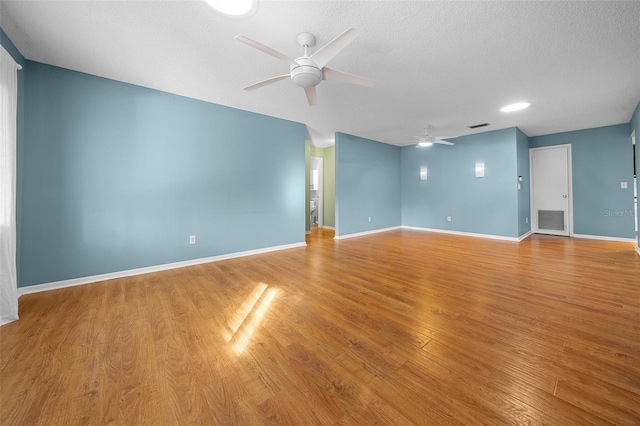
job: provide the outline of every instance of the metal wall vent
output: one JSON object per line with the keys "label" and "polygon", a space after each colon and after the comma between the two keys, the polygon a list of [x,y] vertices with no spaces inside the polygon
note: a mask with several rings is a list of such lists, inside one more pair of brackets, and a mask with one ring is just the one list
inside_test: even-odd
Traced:
{"label": "metal wall vent", "polygon": [[565,229],[564,216],[564,211],[538,210],[538,228],[541,229],[562,231]]}
{"label": "metal wall vent", "polygon": [[471,129],[473,129],[483,127],[490,125],[489,123],[481,123],[483,124],[478,124],[470,126],[468,127]]}

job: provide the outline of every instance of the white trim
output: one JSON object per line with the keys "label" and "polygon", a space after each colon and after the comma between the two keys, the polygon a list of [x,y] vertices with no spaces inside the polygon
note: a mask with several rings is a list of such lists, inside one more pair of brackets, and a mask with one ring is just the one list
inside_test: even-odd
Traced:
{"label": "white trim", "polygon": [[526,234],[522,237],[519,238],[515,237],[510,237],[488,234],[484,234],[472,233],[457,231],[446,230],[430,228],[417,227],[409,226],[402,226],[403,229],[419,231],[439,233],[455,235],[481,238],[508,241],[515,242],[519,242],[520,238],[524,238],[529,235]]}
{"label": "white trim", "polygon": [[334,230],[335,230],[335,227],[329,226],[322,226],[321,228],[325,229]]}
{"label": "white trim", "polygon": [[301,247],[306,247],[306,242],[290,244],[270,247],[209,257],[147,267],[104,274],[46,283],[18,288],[18,296],[22,295],[87,284],[102,281],[156,272],[214,262],[236,258]]}
{"label": "white trim", "polygon": [[399,226],[395,226],[395,227],[384,228],[368,231],[362,232],[343,235],[338,236],[338,235],[334,236],[334,239],[338,240],[351,238],[369,235],[379,233],[395,230],[401,229],[403,227]]}
{"label": "white trim", "polygon": [[2,46],[0,46],[0,53],[4,56],[15,66],[17,70],[22,70],[22,66],[18,63],[16,61],[10,53]]}
{"label": "white trim", "polygon": [[636,243],[636,239],[634,238],[623,238],[617,237],[603,236],[583,234],[574,234],[573,237],[576,238],[599,240],[619,242],[625,242]]}
{"label": "white trim", "polygon": [[518,239],[519,242],[522,241],[533,234],[531,231],[528,232],[520,236]]}
{"label": "white trim", "polygon": [[636,249],[637,254],[638,253],[639,256],[640,254],[640,246],[637,246]]}
{"label": "white trim", "polygon": [[310,235],[311,233],[310,229],[309,231],[305,231],[305,235]]}

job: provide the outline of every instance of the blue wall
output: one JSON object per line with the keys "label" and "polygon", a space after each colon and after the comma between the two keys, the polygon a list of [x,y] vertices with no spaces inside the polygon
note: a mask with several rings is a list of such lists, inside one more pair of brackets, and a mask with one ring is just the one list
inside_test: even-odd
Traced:
{"label": "blue wall", "polygon": [[[387,228],[401,225],[400,178],[400,147],[390,145],[342,133],[335,133],[335,170],[336,237],[350,234]],[[367,222],[369,217],[373,218],[371,222]]]}
{"label": "blue wall", "polygon": [[[26,61],[27,74],[23,171],[21,286],[43,283],[288,244],[304,242],[305,224],[305,130],[303,125],[33,62]],[[188,245],[189,235],[197,235],[197,245]]]}
{"label": "blue wall", "polygon": [[[401,151],[402,175],[402,225],[407,226],[510,237],[519,237],[517,179],[518,174],[516,128],[511,128],[461,137],[455,140],[455,146],[434,145],[426,148],[403,147]],[[475,165],[478,161],[485,164],[485,178],[475,178]],[[419,170],[422,166],[428,168],[428,180],[419,181]],[[452,221],[447,223],[447,216],[452,216]]]}
{"label": "blue wall", "polygon": [[[19,266],[21,258],[21,244],[20,240],[22,221],[21,217],[22,195],[22,172],[24,125],[24,112],[26,60],[18,50],[3,30],[0,27],[0,43],[20,66],[24,68],[18,71],[17,76],[18,81],[17,100],[16,164],[17,168],[16,179],[16,231],[17,236],[16,247],[16,261]],[[18,267],[17,272],[18,283],[20,282],[21,276],[20,268]]]}
{"label": "blue wall", "polygon": [[517,175],[523,178],[518,191],[518,233],[520,237],[531,231],[530,222],[530,186],[529,137],[520,130],[516,128],[517,154]]}
{"label": "blue wall", "polygon": [[[530,148],[567,144],[572,145],[572,170],[574,234],[623,238],[635,238],[633,210],[633,178],[632,145],[630,135],[630,126],[626,124],[568,132],[530,138]],[[621,189],[620,182],[627,182],[629,188]]]}

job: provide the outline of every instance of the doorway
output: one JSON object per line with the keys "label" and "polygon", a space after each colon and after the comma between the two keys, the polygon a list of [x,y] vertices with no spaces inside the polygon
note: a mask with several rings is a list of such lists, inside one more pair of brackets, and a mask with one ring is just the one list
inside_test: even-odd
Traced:
{"label": "doorway", "polygon": [[310,157],[310,226],[323,227],[323,158],[319,157]]}
{"label": "doorway", "polygon": [[559,145],[550,147],[534,148],[530,149],[531,215],[532,232],[536,233],[565,236],[573,236],[573,230],[571,163],[571,145]]}
{"label": "doorway", "polygon": [[631,134],[632,142],[633,168],[634,184],[634,217],[636,218],[635,225],[635,230],[636,240],[638,243],[639,248],[640,246],[640,238],[638,230],[638,180],[637,173],[636,152],[637,148],[636,139],[636,131],[635,128]]}

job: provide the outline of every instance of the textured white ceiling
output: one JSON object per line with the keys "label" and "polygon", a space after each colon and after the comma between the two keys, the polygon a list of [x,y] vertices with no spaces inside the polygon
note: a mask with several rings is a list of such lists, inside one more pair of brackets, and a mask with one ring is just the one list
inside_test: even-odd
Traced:
{"label": "textured white ceiling", "polygon": [[[640,1],[539,2],[535,1],[261,1],[256,14],[245,20],[228,19],[216,13],[202,1],[0,1],[0,25],[27,59],[37,61],[237,108],[304,123],[314,146],[332,145],[334,132],[343,132],[401,146],[413,143],[412,135],[422,134],[422,124],[431,123],[434,135],[462,135],[516,126],[531,136],[628,122],[640,98]],[[367,88],[326,80],[318,86],[318,106],[308,107],[304,92],[288,79],[250,93],[241,88],[258,81],[288,72],[288,65],[234,40],[235,35],[242,33],[293,57],[302,55],[295,36],[302,31],[314,33],[320,47],[351,26],[357,28],[362,34],[328,64],[332,68],[375,79],[376,87]],[[523,100],[533,104],[528,110],[509,114],[498,112],[503,105]],[[468,126],[488,121],[492,125],[473,131]]]}

